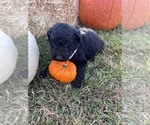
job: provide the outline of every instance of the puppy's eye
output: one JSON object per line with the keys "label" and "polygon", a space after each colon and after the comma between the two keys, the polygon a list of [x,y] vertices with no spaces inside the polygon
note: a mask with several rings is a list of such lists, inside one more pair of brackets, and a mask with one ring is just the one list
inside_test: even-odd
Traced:
{"label": "puppy's eye", "polygon": [[65,45],[70,46],[70,43],[68,42],[66,42]]}
{"label": "puppy's eye", "polygon": [[67,42],[66,45],[69,46],[70,46],[70,43]]}

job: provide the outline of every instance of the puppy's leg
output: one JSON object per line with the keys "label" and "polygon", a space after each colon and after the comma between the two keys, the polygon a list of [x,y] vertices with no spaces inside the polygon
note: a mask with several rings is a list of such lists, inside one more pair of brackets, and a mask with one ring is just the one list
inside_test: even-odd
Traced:
{"label": "puppy's leg", "polygon": [[84,79],[85,73],[85,69],[87,65],[87,63],[82,63],[79,65],[77,65],[77,75],[75,79],[71,84],[74,88],[80,88],[82,83]]}
{"label": "puppy's leg", "polygon": [[46,78],[48,76],[49,72],[48,71],[48,67],[44,69],[45,70],[40,71],[39,78]]}

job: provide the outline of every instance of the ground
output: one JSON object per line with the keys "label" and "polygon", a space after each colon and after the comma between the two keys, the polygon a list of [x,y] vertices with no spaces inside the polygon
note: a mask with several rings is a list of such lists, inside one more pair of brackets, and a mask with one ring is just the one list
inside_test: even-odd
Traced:
{"label": "ground", "polygon": [[[53,125],[57,124],[64,125],[82,125],[101,124],[106,125],[110,124],[115,125],[120,124],[121,120],[120,118],[121,106],[121,67],[120,63],[122,54],[121,51],[121,29],[118,27],[117,29],[110,31],[97,31],[100,37],[106,42],[106,46],[103,55],[98,55],[93,62],[89,61],[87,69],[83,87],[80,89],[73,89],[68,85],[63,85],[51,78],[40,80],[36,77],[34,80],[29,86],[29,93],[30,99],[29,97],[30,120],[30,124],[36,124],[43,125],[41,124]],[[49,65],[49,61],[51,58],[49,54],[49,47],[46,36],[43,36],[37,39],[39,45],[41,54],[40,55],[39,71]]]}
{"label": "ground", "polygon": [[[62,125],[122,125],[120,124],[129,125],[146,125],[150,124],[149,104],[150,104],[149,97],[149,83],[150,85],[149,77],[150,67],[149,69],[150,51],[150,36],[149,38],[150,30],[150,26],[146,26],[135,30],[128,31],[124,31],[119,27],[113,30],[105,31],[98,30],[97,32],[101,38],[105,41],[106,45],[103,55],[98,55],[93,62],[89,62],[88,65],[85,78],[83,87],[80,89],[73,89],[68,85],[63,85],[51,78],[40,80],[36,77],[34,80],[29,86],[29,103],[30,115],[29,120],[31,124],[35,124],[44,125],[42,124],[53,125],[57,124]],[[40,49],[41,54],[40,57],[39,71],[50,63],[46,61],[52,59],[49,55],[49,49],[46,36],[41,36],[43,37],[38,38],[38,42]]]}
{"label": "ground", "polygon": [[[83,87],[80,89],[72,89],[70,85],[63,85],[51,78],[40,80],[38,77],[39,71],[43,69],[48,65],[51,58],[49,55],[49,48],[46,36],[42,36],[37,39],[40,51],[40,60],[37,74],[33,81],[27,87],[26,81],[18,82],[20,81],[15,74],[6,82],[0,86],[0,124],[3,125],[8,124],[12,125],[27,124],[27,116],[30,125],[123,125],[150,125],[150,87],[150,48],[150,26],[146,26],[132,31],[124,31],[119,26],[113,30],[105,31],[100,30],[96,31],[105,42],[106,46],[103,55],[98,55],[93,62],[89,61]],[[26,43],[21,43],[19,37],[15,42],[19,51],[19,56],[18,65],[16,71],[26,67],[27,61],[27,57],[23,59],[24,56]],[[29,118],[28,115],[28,107],[29,109]]]}

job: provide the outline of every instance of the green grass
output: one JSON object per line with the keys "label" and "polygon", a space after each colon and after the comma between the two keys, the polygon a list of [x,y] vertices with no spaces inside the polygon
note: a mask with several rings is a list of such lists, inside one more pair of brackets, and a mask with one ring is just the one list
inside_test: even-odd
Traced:
{"label": "green grass", "polygon": [[[33,82],[29,86],[29,109],[30,113],[29,120],[30,124],[41,125],[54,125],[58,124],[63,125],[121,125],[121,113],[122,109],[121,100],[121,58],[122,54],[121,43],[121,30],[119,27],[114,30],[110,31],[97,31],[102,39],[105,41],[106,45],[104,53],[101,55],[96,56],[95,61],[92,62],[88,62],[88,66],[86,72],[85,79],[83,85],[81,89],[75,89],[68,85],[63,85],[60,83],[49,77],[46,79],[41,80],[36,77]],[[40,56],[39,71],[46,67],[48,65],[51,58],[49,54],[49,47],[46,36],[43,36],[37,39],[40,49]]]}
{"label": "green grass", "polygon": [[[4,84],[0,85],[0,124],[3,125],[7,124],[18,125],[27,125],[28,109],[29,107],[29,124],[32,125],[149,125],[150,123],[150,78],[150,35],[150,26],[146,26],[135,30],[124,31],[119,27],[113,30],[105,31],[97,31],[101,38],[105,41],[106,45],[104,53],[102,55],[98,55],[93,62],[88,62],[85,78],[81,89],[75,89],[68,85],[64,85],[49,77],[41,80],[38,77],[39,71],[46,67],[51,59],[49,52],[49,47],[46,36],[42,36],[37,39],[40,50],[40,60],[38,72],[34,80],[27,86],[26,80],[20,80],[17,75],[18,71],[25,69],[27,66],[27,43],[27,39],[22,38],[13,39],[19,52],[18,64],[16,69],[11,78],[7,80]],[[29,100],[27,94],[29,94]]]}
{"label": "green grass", "polygon": [[123,31],[122,34],[122,85],[122,98],[123,110],[122,115],[123,123],[129,125],[149,125],[150,123],[150,90],[149,92],[150,86],[150,71],[149,67],[150,55],[150,26],[146,26],[144,27],[136,30],[128,31]]}
{"label": "green grass", "polygon": [[[29,90],[29,107],[30,113],[29,120],[30,124],[45,125],[53,125],[57,124],[64,125],[119,125],[150,125],[150,99],[149,86],[150,82],[149,77],[150,79],[150,47],[150,36],[149,38],[150,30],[150,26],[146,26],[135,30],[125,31],[118,27],[116,29],[108,31],[96,31],[105,42],[106,44],[104,54],[96,56],[95,61],[89,63],[86,72],[85,79],[83,85],[81,89],[74,89],[69,85],[63,85],[51,78],[39,80],[37,76],[31,84],[30,83]],[[49,55],[49,49],[46,36],[41,36],[43,37],[38,38],[38,43],[40,48],[41,56],[40,60],[39,71],[46,67],[51,59]]]}

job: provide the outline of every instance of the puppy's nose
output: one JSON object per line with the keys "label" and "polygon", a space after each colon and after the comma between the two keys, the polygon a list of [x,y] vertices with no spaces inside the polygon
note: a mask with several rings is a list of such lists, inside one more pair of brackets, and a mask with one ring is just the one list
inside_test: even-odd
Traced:
{"label": "puppy's nose", "polygon": [[56,56],[56,60],[62,60],[63,59],[62,56],[58,56],[60,55]]}

